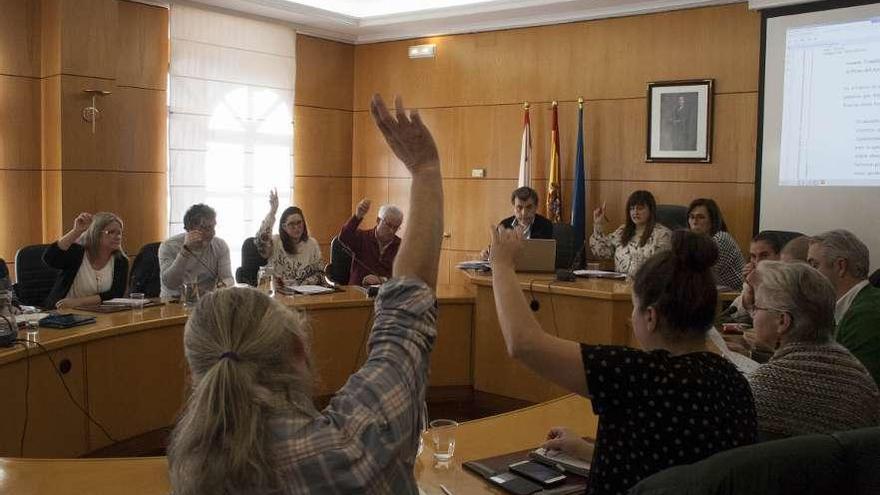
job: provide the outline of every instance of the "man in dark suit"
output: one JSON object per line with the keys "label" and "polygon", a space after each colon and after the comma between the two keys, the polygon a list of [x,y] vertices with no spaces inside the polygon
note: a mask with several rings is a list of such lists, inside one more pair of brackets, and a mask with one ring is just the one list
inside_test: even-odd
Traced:
{"label": "man in dark suit", "polygon": [[538,195],[534,189],[525,186],[514,190],[511,196],[511,201],[514,211],[514,215],[504,219],[499,224],[509,229],[519,226],[525,227],[524,237],[528,239],[553,239],[553,225],[551,221],[537,213]]}

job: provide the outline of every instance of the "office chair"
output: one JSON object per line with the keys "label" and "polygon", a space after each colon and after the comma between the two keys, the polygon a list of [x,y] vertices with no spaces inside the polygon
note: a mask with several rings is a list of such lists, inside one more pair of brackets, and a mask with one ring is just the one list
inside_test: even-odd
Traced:
{"label": "office chair", "polygon": [[765,230],[761,232],[776,236],[779,240],[780,249],[784,247],[788,242],[795,238],[803,236],[804,234],[795,231],[773,230]]}
{"label": "office chair", "polygon": [[43,255],[49,244],[39,244],[24,247],[18,250],[15,255],[16,275],[15,293],[18,299],[22,304],[36,306],[44,305],[45,301],[54,285],[61,271],[50,267],[43,262]]}
{"label": "office chair", "polygon": [[238,283],[245,283],[252,286],[257,286],[257,277],[259,268],[267,265],[268,260],[260,255],[254,241],[254,237],[248,237],[243,242],[241,248],[241,260],[242,266],[236,269],[235,278]]}
{"label": "office chair", "polygon": [[780,495],[784,494],[817,495],[833,494],[864,495],[880,493],[880,426],[827,434],[804,435],[741,447],[718,453],[696,463],[669,468],[644,479],[629,491],[629,495],[749,495],[753,494]]}
{"label": "office chair", "polygon": [[657,222],[663,225],[671,230],[688,229],[688,217],[687,219],[688,209],[686,206],[665,204],[658,205],[656,210]]}
{"label": "office chair", "polygon": [[325,274],[329,279],[338,284],[348,284],[352,260],[350,255],[336,235],[331,241],[330,246],[330,262],[325,267]]}
{"label": "office chair", "polygon": [[874,286],[880,288],[880,269],[878,269],[871,274],[869,278],[869,282]]}
{"label": "office chair", "polygon": [[160,242],[152,242],[144,245],[135,257],[133,261],[130,274],[129,285],[130,293],[142,293],[148,298],[159,297],[161,289],[160,272],[158,253]]}

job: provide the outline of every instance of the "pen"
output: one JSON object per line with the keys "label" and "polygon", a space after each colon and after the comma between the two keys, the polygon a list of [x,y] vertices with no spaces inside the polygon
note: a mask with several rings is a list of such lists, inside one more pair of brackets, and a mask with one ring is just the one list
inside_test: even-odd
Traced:
{"label": "pen", "polygon": [[444,492],[445,495],[453,495],[453,493],[446,487],[442,484],[439,484],[440,489]]}

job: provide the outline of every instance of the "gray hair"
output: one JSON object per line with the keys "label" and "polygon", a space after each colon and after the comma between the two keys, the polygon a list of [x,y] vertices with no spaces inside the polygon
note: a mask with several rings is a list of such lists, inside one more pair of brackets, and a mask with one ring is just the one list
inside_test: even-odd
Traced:
{"label": "gray hair", "polygon": [[867,279],[869,272],[869,251],[866,245],[851,232],[843,229],[836,229],[811,237],[811,244],[818,244],[822,247],[826,262],[844,258],[847,262],[847,274],[859,280]]}
{"label": "gray hair", "polygon": [[817,270],[804,263],[785,263],[777,261],[765,261],[757,265],[758,282],[756,290],[756,300],[760,298],[762,304],[771,309],[789,313],[792,321],[792,327],[789,340],[793,342],[825,342],[831,339],[835,328],[834,312],[836,301],[836,292],[830,281]]}
{"label": "gray hair", "polygon": [[184,336],[185,354],[192,374],[191,393],[184,411],[173,432],[168,450],[169,476],[175,495],[218,493],[275,493],[282,486],[272,453],[272,441],[267,421],[272,415],[282,411],[314,417],[318,414],[311,401],[312,377],[309,343],[303,317],[295,310],[289,309],[254,288],[230,288],[212,292],[203,297],[187,321]]}
{"label": "gray hair", "polygon": [[[120,217],[113,213],[109,212],[97,212],[92,217],[92,221],[88,228],[80,237],[79,242],[93,259],[96,256],[100,247],[103,232],[111,222],[116,222],[123,228],[123,223]],[[127,257],[121,246],[120,248],[112,254]]]}
{"label": "gray hair", "polygon": [[393,216],[402,220],[404,217],[402,210],[396,206],[391,204],[387,204],[380,207],[378,213],[378,217],[381,219],[385,219],[387,215],[391,214]]}

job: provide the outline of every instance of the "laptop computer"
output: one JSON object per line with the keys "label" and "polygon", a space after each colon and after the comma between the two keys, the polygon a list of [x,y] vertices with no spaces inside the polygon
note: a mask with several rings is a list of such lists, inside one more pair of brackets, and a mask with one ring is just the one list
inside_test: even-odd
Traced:
{"label": "laptop computer", "polygon": [[555,271],[556,254],[556,240],[550,239],[524,239],[522,243],[522,249],[515,263],[515,268],[517,272],[551,272]]}

